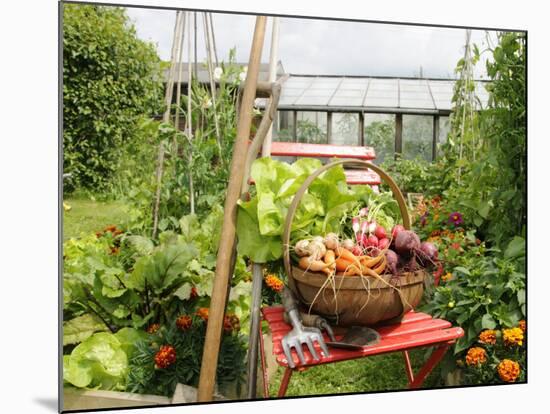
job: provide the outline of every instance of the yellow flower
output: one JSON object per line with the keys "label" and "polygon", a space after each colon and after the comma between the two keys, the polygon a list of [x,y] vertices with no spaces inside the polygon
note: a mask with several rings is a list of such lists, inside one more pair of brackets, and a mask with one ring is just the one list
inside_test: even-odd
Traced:
{"label": "yellow flower", "polygon": [[504,329],[502,331],[504,343],[504,344],[508,346],[514,346],[512,345],[522,346],[524,337],[522,329],[518,327],[514,327],[516,328]]}
{"label": "yellow flower", "polygon": [[488,344],[492,345],[496,344],[496,331],[494,330],[485,330],[480,333],[479,337],[479,341],[485,344]]}
{"label": "yellow flower", "polygon": [[498,365],[497,369],[499,376],[503,381],[508,382],[515,382],[518,377],[520,373],[520,367],[518,363],[514,361],[508,359],[504,359]]}
{"label": "yellow flower", "polygon": [[284,289],[284,284],[281,279],[280,279],[276,276],[272,274],[268,274],[265,278],[266,285],[274,291],[276,292],[280,292]]}
{"label": "yellow flower", "polygon": [[441,276],[441,280],[446,281],[451,280],[452,278],[452,273],[448,272],[447,273]]}
{"label": "yellow flower", "polygon": [[487,359],[486,350],[480,347],[473,347],[468,350],[468,352],[466,356],[466,364],[469,366],[480,365],[485,363]]}

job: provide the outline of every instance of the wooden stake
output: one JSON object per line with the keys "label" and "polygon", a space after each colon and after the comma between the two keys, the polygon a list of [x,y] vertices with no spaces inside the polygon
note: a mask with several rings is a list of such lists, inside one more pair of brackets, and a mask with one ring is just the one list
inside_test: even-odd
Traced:
{"label": "wooden stake", "polygon": [[217,258],[215,279],[214,279],[209,312],[209,319],[207,327],[199,382],[198,397],[199,402],[211,401],[215,385],[215,380],[226,302],[226,297],[231,276],[229,272],[232,259],[235,250],[235,242],[237,207],[237,202],[240,197],[241,186],[248,146],[248,142],[252,118],[252,112],[255,96],[265,32],[266,16],[257,16],[256,21],[242,103],[237,126],[237,132],[231,164],[229,180],[224,209],[224,216]]}
{"label": "wooden stake", "polygon": [[[169,74],[169,78],[166,85],[165,102],[166,107],[163,120],[166,124],[170,122],[171,103],[173,94],[173,87],[175,72],[175,64],[179,43],[179,38],[182,34],[183,28],[183,15],[180,11],[176,12],[176,17],[171,54],[171,65]],[[153,222],[152,239],[156,238],[158,227],[158,219],[160,204],[160,200],[162,180],[164,164],[164,158],[165,150],[163,141],[161,141],[159,145],[159,149],[157,161],[156,180],[156,190],[153,211]]]}

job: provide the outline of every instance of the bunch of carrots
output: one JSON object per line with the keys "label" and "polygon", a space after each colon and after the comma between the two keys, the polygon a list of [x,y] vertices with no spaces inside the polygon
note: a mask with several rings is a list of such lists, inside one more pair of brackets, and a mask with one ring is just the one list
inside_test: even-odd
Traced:
{"label": "bunch of carrots", "polygon": [[353,276],[372,276],[376,277],[380,275],[385,271],[387,263],[386,252],[387,248],[382,250],[376,249],[372,250],[373,255],[356,255],[352,252],[353,246],[353,241],[349,240],[339,241],[338,236],[334,233],[328,233],[324,238],[320,236],[315,237],[311,240],[301,240],[297,242],[294,249],[296,254],[300,257],[298,264],[301,269],[308,271],[319,272],[323,272],[328,275]]}

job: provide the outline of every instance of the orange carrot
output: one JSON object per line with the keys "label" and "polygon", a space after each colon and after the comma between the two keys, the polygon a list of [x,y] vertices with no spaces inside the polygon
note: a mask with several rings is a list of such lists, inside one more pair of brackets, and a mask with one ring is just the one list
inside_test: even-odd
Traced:
{"label": "orange carrot", "polygon": [[342,272],[340,271],[345,271],[350,268],[353,264],[353,263],[349,261],[342,258],[338,258],[335,260],[336,264],[336,270]]}
{"label": "orange carrot", "polygon": [[336,247],[338,248],[334,250],[338,256],[338,258],[341,258],[349,261],[356,265],[359,269],[361,265],[361,264],[358,258],[350,251],[342,247]]}

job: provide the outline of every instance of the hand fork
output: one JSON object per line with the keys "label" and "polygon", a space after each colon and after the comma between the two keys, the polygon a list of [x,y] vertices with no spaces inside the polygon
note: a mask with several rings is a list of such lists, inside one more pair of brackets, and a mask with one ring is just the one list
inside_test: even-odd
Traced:
{"label": "hand fork", "polygon": [[320,359],[314,347],[314,342],[317,342],[321,348],[326,357],[329,355],[328,349],[323,339],[321,332],[318,328],[310,327],[304,327],[300,319],[296,301],[291,291],[285,287],[283,294],[283,305],[293,328],[282,340],[282,344],[284,353],[290,368],[294,368],[295,364],[292,357],[292,348],[294,348],[301,364],[306,363],[302,348],[302,345],[306,344],[313,357],[317,362]]}

